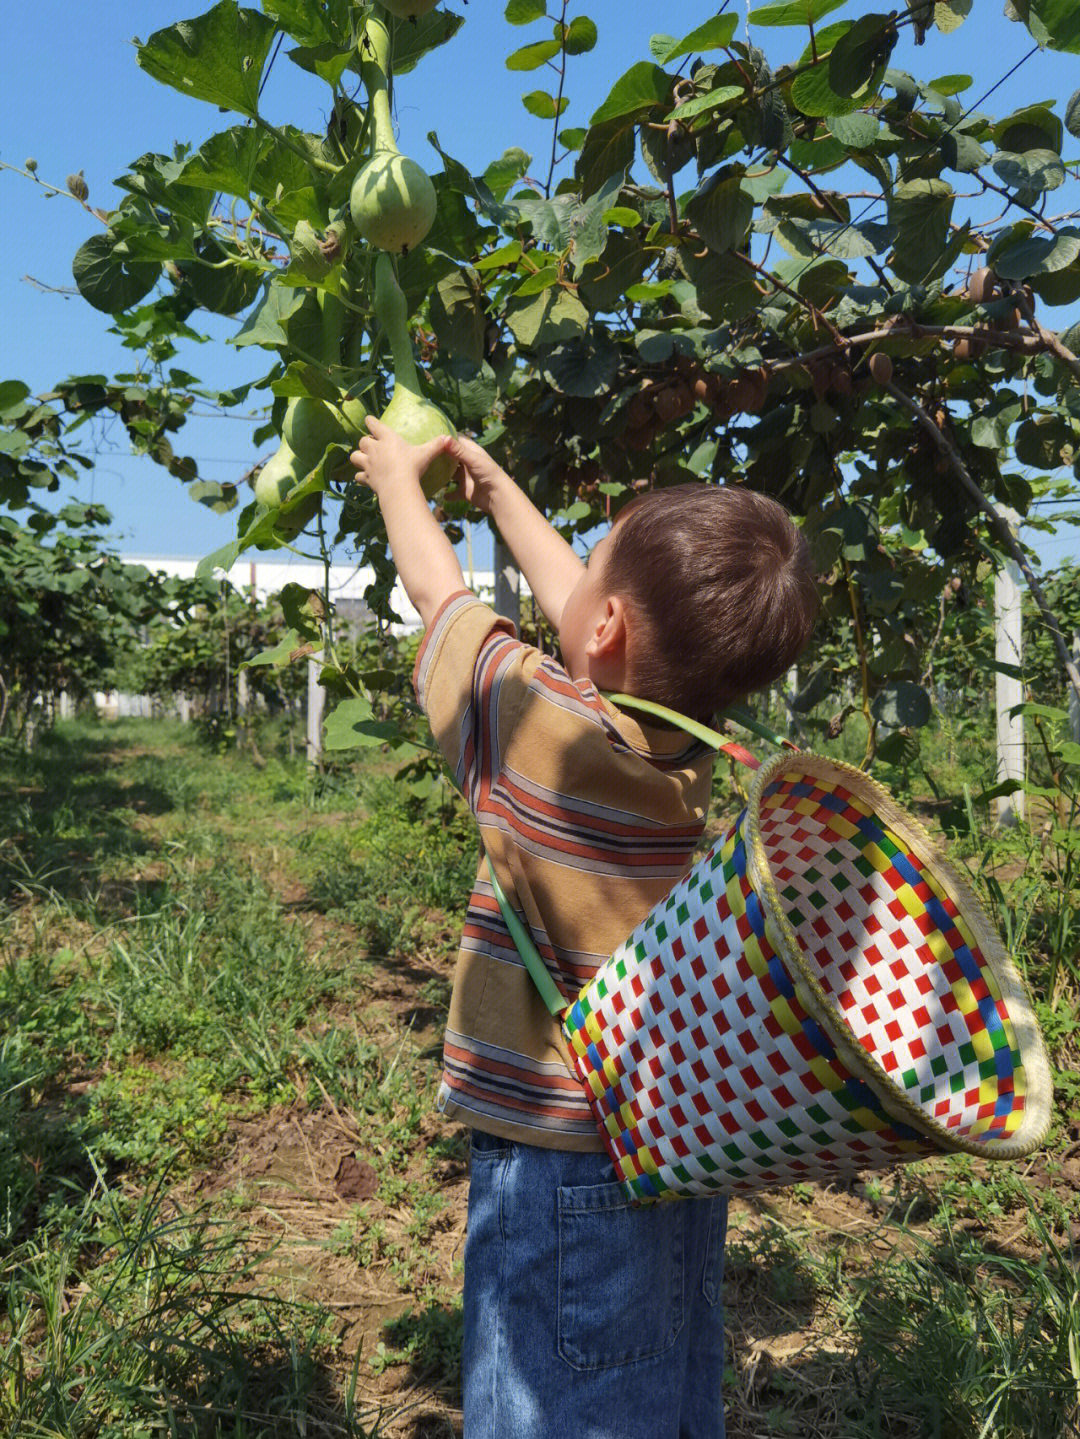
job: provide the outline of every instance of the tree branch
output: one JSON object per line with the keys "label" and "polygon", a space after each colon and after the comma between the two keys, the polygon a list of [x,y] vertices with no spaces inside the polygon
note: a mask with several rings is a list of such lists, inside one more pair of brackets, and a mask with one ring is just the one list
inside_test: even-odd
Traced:
{"label": "tree branch", "polygon": [[989,520],[992,532],[1022,571],[1034,600],[1040,611],[1071,687],[1080,700],[1080,671],[1070,654],[1059,624],[1032,569],[1010,525],[983,492],[971,473],[957,449],[920,404],[901,390],[893,381],[883,387],[915,420],[931,437],[936,447],[947,459],[966,490]]}
{"label": "tree branch", "polygon": [[1033,303],[1027,291],[1021,285],[1015,284],[1011,288],[1012,297],[1017,304],[1028,323],[1047,349],[1065,364],[1078,382],[1080,382],[1080,359],[1064,345],[1057,333],[1047,330],[1041,325],[1036,316]]}

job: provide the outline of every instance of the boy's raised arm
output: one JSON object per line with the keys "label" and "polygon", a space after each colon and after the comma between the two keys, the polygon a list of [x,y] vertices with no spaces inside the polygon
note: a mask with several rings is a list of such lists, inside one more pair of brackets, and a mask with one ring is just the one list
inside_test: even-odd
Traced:
{"label": "boy's raised arm", "polygon": [[360,477],[375,493],[386,528],[390,550],[402,583],[426,630],[447,598],[466,588],[462,570],[450,542],[433,515],[421,486],[421,477],[434,457],[452,446],[450,436],[443,436],[422,446],[410,445],[377,419],[368,416],[366,423],[371,435],[364,437],[350,458]]}
{"label": "boy's raised arm", "polygon": [[451,448],[464,469],[463,490],[465,497],[492,519],[521,569],[537,603],[551,625],[558,630],[564,605],[585,570],[584,562],[539,512],[522,489],[491,458],[477,443],[460,436]]}

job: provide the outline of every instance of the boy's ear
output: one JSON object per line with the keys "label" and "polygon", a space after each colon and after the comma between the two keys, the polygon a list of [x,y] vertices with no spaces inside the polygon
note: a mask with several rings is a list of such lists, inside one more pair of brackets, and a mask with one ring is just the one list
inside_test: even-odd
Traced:
{"label": "boy's ear", "polygon": [[586,656],[592,659],[609,659],[620,658],[625,655],[626,643],[626,609],[622,597],[612,594],[606,599],[603,611],[586,645]]}

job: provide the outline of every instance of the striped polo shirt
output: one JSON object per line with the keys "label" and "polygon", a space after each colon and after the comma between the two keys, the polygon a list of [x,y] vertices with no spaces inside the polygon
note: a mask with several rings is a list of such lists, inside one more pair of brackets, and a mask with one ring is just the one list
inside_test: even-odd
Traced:
{"label": "striped polo shirt", "polygon": [[[513,627],[467,591],[446,601],[422,641],[413,678],[418,698],[429,718],[434,735],[479,823],[486,853],[562,993],[569,999],[687,871],[704,826],[710,790],[712,751],[668,727],[639,722],[609,705],[588,681],[573,681],[560,663],[518,640]],[[557,1023],[540,999],[503,920],[483,861],[467,910],[448,1015],[439,1106],[447,1115],[490,1133],[544,1147],[585,1151],[603,1148]]]}

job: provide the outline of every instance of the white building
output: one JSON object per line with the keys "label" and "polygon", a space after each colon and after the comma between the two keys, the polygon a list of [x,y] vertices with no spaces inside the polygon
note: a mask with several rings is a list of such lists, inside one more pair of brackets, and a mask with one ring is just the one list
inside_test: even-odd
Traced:
{"label": "white building", "polygon": [[[258,555],[246,556],[236,562],[224,577],[241,593],[253,592],[261,602],[278,593],[286,584],[293,583],[322,591],[326,582],[326,572],[321,564],[303,560],[286,552],[269,558]],[[365,593],[373,581],[375,572],[370,568],[336,563],[329,570],[329,596],[335,607],[345,601],[347,608],[363,606]],[[194,578],[200,559],[196,557],[124,555],[123,562],[143,566],[150,571],[183,578]],[[392,593],[393,610],[401,617],[402,624],[392,626],[393,633],[410,634],[421,628],[420,618],[398,581]],[[490,600],[494,592],[494,574],[490,571],[475,571],[465,576],[466,583],[483,597]]]}

